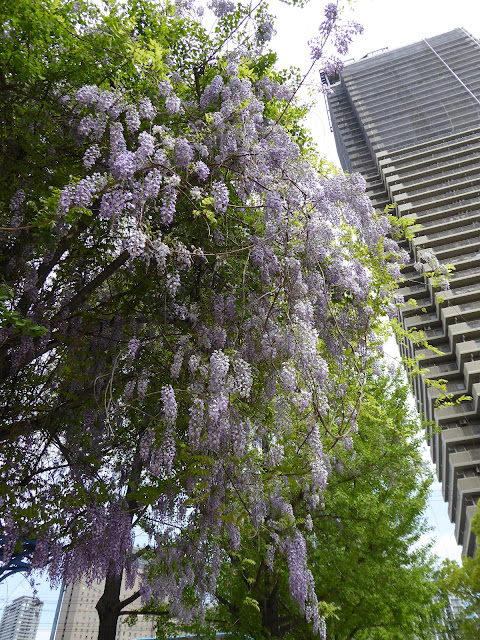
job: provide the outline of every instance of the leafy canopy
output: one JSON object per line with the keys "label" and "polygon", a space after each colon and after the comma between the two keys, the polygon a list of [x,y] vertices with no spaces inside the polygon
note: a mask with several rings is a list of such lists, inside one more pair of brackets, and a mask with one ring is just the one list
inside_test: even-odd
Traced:
{"label": "leafy canopy", "polygon": [[[48,570],[52,580],[106,579],[105,593],[98,605],[101,638],[110,637],[121,607],[117,589],[123,570],[132,583],[141,555],[151,563],[137,597],[169,602],[170,614],[185,618],[201,614],[220,574],[223,538],[227,535],[233,553],[244,536],[262,530],[285,475],[296,489],[282,498],[289,513],[299,500],[306,517],[317,518],[335,450],[355,434],[365,383],[380,354],[383,328],[377,319],[385,313],[393,285],[390,271],[404,256],[386,236],[389,219],[372,211],[361,176],[322,176],[311,163],[310,140],[298,120],[303,111],[293,98],[297,87],[274,67],[275,57],[267,46],[274,29],[266,7],[211,0],[216,25],[208,33],[191,2],[90,2],[7,0],[1,7],[0,92],[2,174],[0,178],[0,372],[3,512],[1,517],[7,559],[20,536],[37,540],[33,567]],[[305,549],[304,529],[294,522],[280,533],[273,549],[290,549],[290,594],[316,631],[324,628],[306,555],[295,556],[295,549]],[[330,39],[342,54],[358,25],[340,26],[337,5],[329,4],[312,49],[313,63],[321,60]],[[133,550],[136,531],[147,533],[148,544]]]}
{"label": "leafy canopy", "polygon": [[[323,504],[312,519],[299,496],[302,490],[284,466],[290,482],[279,486],[277,495],[270,501],[263,530],[244,538],[236,551],[232,550],[227,538],[223,540],[223,563],[216,595],[217,606],[207,612],[207,624],[201,631],[226,631],[258,639],[281,637],[289,640],[312,637],[312,631],[291,595],[292,573],[301,571],[301,563],[290,556],[291,546],[275,543],[275,537],[297,529],[304,533],[309,566],[313,576],[320,609],[326,617],[327,637],[339,640],[399,640],[431,637],[432,629],[436,628],[441,608],[433,558],[427,547],[418,546],[426,527],[423,519],[431,477],[425,470],[421,455],[418,419],[408,407],[408,386],[385,374],[378,377],[370,376],[364,388],[364,398],[358,421],[359,430],[354,449],[349,441],[336,449]],[[163,623],[159,626],[168,633],[179,633],[177,627]],[[186,627],[187,631],[198,632],[198,627]]]}

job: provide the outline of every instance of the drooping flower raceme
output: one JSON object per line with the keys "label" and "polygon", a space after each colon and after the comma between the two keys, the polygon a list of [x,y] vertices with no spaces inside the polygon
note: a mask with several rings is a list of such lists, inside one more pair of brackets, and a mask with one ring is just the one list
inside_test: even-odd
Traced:
{"label": "drooping flower raceme", "polygon": [[[269,469],[280,470],[290,455],[302,456],[310,476],[297,478],[311,519],[322,500],[329,474],[329,461],[321,443],[326,434],[349,446],[350,415],[343,407],[361,396],[361,372],[368,366],[365,338],[375,342],[370,325],[375,298],[371,273],[361,265],[355,249],[361,244],[374,252],[384,236],[386,225],[374,216],[360,180],[355,176],[319,177],[281,125],[263,116],[266,81],[254,85],[235,76],[216,76],[198,100],[196,118],[183,132],[174,131],[166,121],[151,127],[153,110],[145,107],[133,109],[125,96],[116,96],[124,110],[104,129],[111,134],[104,154],[114,177],[88,175],[74,190],[67,184],[60,197],[60,212],[101,199],[99,219],[112,221],[111,233],[123,228],[128,231],[123,243],[129,255],[128,270],[141,269],[140,265],[157,265],[149,277],[154,280],[157,300],[146,297],[142,312],[153,304],[154,316],[128,343],[128,363],[144,367],[138,377],[135,397],[130,390],[123,406],[138,402],[150,410],[158,434],[151,425],[141,438],[141,456],[154,478],[172,474],[174,485],[178,432],[187,424],[181,445],[212,460],[210,467],[191,477],[185,495],[196,495],[196,486],[203,486],[195,509],[188,518],[177,490],[150,507],[160,515],[167,509],[191,522],[200,517],[203,532],[214,532],[223,527],[216,503],[241,495],[257,528],[268,518],[265,490],[255,468],[259,455]],[[289,561],[291,593],[318,630],[321,626],[303,538],[289,504],[293,527],[281,548]],[[167,91],[162,99],[167,113],[173,114],[174,93]],[[181,537],[170,534],[171,553],[181,553]],[[87,104],[102,104],[101,90],[83,92],[94,97]],[[196,568],[199,592],[205,566]],[[335,395],[335,381],[342,379],[343,393]],[[120,420],[112,402],[110,420]],[[395,256],[396,247],[389,241],[388,253]],[[138,414],[132,413],[128,423],[135,423]]]}
{"label": "drooping flower raceme", "polygon": [[[39,527],[35,567],[49,566],[52,579],[105,578],[110,568],[133,570],[132,529],[142,526],[149,535],[159,578],[141,588],[146,598],[166,599],[186,618],[194,613],[181,609],[185,589],[190,586],[202,608],[218,578],[222,539],[236,549],[241,545],[243,523],[248,520],[261,535],[273,522],[278,529],[269,541],[268,563],[279,553],[288,561],[291,594],[316,630],[323,629],[300,522],[313,522],[328,482],[330,448],[351,445],[364,380],[379,347],[374,320],[389,304],[376,293],[390,282],[384,252],[395,272],[401,255],[392,241],[383,247],[389,222],[373,213],[362,178],[341,175],[321,176],[309,162],[300,136],[294,139],[277,115],[291,97],[293,89],[276,80],[273,70],[259,79],[254,58],[272,31],[265,21],[250,52],[245,44],[201,61],[185,82],[172,70],[166,79],[145,80],[138,91],[86,86],[68,95],[63,104],[74,130],[78,174],[56,186],[48,224],[17,239],[12,231],[10,272],[19,274],[9,303],[42,329],[2,329],[0,344],[9,367],[4,406],[17,408],[4,419],[14,432],[20,421],[27,431],[39,423],[51,439],[45,450],[45,473],[37,472],[35,451],[43,451],[41,440],[18,439],[12,455],[32,469],[23,475],[9,464],[10,482],[18,488],[29,473],[35,482],[16,499],[20,512],[35,497],[43,515],[30,528]],[[12,186],[9,215],[22,216],[31,198],[25,183]],[[235,8],[224,0],[210,3],[221,20]],[[60,518],[48,519],[61,494],[70,496]],[[336,17],[329,6],[324,31],[333,32]],[[25,386],[28,380],[37,380],[34,392]],[[10,539],[19,534],[9,520]],[[337,43],[342,50],[349,43],[347,37]]]}

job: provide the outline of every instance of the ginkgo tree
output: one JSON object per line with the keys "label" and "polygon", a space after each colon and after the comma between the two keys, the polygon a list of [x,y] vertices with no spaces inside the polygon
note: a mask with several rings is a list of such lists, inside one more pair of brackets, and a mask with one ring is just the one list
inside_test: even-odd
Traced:
{"label": "ginkgo tree", "polygon": [[[459,598],[461,606],[452,622],[456,636],[460,640],[473,640],[478,636],[480,628],[480,555],[477,542],[477,548],[473,557],[462,556],[462,565],[452,560],[444,560],[438,579],[444,598],[452,595]],[[472,520],[472,530],[478,539],[480,535],[480,515],[477,513]]]}
{"label": "ginkgo tree", "polygon": [[[355,434],[365,381],[381,354],[382,325],[378,318],[390,310],[393,279],[406,255],[388,238],[389,219],[372,211],[361,176],[323,175],[316,170],[309,139],[299,120],[303,109],[294,101],[300,78],[275,70],[275,56],[267,47],[274,28],[266,6],[212,0],[208,8],[216,26],[208,31],[194,2],[91,2],[9,0],[1,5],[0,91],[2,174],[0,178],[0,314],[0,374],[4,558],[8,558],[22,536],[37,540],[32,567],[47,570],[52,581],[105,580],[105,591],[97,606],[101,640],[111,640],[126,601],[119,600],[122,575],[133,585],[141,555],[148,564],[141,587],[128,601],[169,601],[169,615],[184,619],[203,615],[206,594],[214,592],[221,565],[221,537],[225,535],[236,550],[245,531],[262,529],[282,481],[282,461],[290,459],[306,515],[314,519],[323,500],[333,452]],[[307,556],[295,553],[304,546],[303,530],[295,521],[274,543],[289,560],[291,594],[317,634],[325,631]],[[343,55],[359,25],[341,23],[338,5],[329,3],[312,48],[312,63],[338,65],[325,55],[329,44]],[[134,549],[135,531],[149,541]]]}
{"label": "ginkgo tree", "polygon": [[[302,553],[308,556],[321,611],[326,617],[327,637],[334,640],[402,640],[433,639],[435,631],[441,628],[442,599],[436,571],[436,558],[430,551],[431,544],[422,544],[427,528],[424,518],[432,477],[422,458],[421,423],[408,402],[408,386],[402,382],[400,374],[384,373],[368,377],[358,421],[359,431],[354,444],[346,438],[330,460],[332,466],[321,506],[314,515],[306,512],[293,469],[297,468],[295,461],[283,460],[283,471],[289,482],[279,484],[275,498],[270,500],[264,528],[259,531],[252,530],[235,551],[223,537],[223,560],[220,579],[204,624],[184,627],[185,631],[213,636],[214,631],[229,632],[235,638],[302,640],[315,637],[291,594],[292,570],[288,571],[288,565],[301,565]],[[294,527],[300,528],[306,544],[299,544],[295,558],[290,560],[275,542],[275,537]],[[160,638],[183,633],[177,622],[162,618],[158,625]]]}

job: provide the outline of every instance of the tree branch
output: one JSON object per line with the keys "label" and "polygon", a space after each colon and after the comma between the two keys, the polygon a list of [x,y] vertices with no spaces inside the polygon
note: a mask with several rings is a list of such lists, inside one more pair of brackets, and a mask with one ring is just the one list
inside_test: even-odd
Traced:
{"label": "tree branch", "polygon": [[129,259],[130,253],[126,250],[125,250],[113,261],[97,276],[83,287],[70,301],[63,305],[56,315],[57,317],[61,315],[63,311],[67,309],[71,311],[73,310],[86,299],[89,294],[99,287],[111,276]]}
{"label": "tree branch", "polygon": [[[141,594],[140,595],[140,591],[136,591],[130,596],[124,600],[119,603],[119,605],[122,609],[139,598]],[[133,612],[123,612],[124,616],[126,614],[132,613]]]}
{"label": "tree branch", "polygon": [[168,611],[153,611],[135,610],[131,610],[133,611],[127,610],[129,611],[120,611],[118,616],[123,615],[145,615],[164,616],[168,616],[170,615]]}

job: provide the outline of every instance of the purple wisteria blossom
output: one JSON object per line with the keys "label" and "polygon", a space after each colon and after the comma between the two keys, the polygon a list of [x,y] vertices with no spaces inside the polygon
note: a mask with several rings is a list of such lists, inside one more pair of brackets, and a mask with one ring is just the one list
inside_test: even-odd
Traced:
{"label": "purple wisteria blossom", "polygon": [[223,78],[219,75],[216,75],[212,81],[205,89],[203,94],[200,100],[200,107],[204,109],[208,108],[212,103],[218,99],[222,90],[224,86]]}
{"label": "purple wisteria blossom", "polygon": [[224,213],[228,207],[229,201],[229,193],[227,185],[221,182],[216,182],[212,184],[212,192],[214,199],[214,207],[216,212],[220,214]]}
{"label": "purple wisteria blossom", "polygon": [[83,159],[83,163],[86,169],[91,169],[97,159],[101,156],[101,152],[98,145],[92,145],[85,153]]}
{"label": "purple wisteria blossom", "polygon": [[235,3],[231,0],[210,0],[208,6],[214,13],[217,18],[221,18],[233,12],[235,8]]}
{"label": "purple wisteria blossom", "polygon": [[146,131],[142,131],[138,137],[139,145],[138,149],[136,153],[137,159],[142,163],[147,164],[151,159],[154,154],[155,150],[155,137]]}
{"label": "purple wisteria blossom", "polygon": [[165,107],[168,114],[173,115],[179,113],[181,109],[181,100],[176,95],[171,94],[166,97],[165,103]]}
{"label": "purple wisteria blossom", "polygon": [[11,199],[9,205],[10,211],[14,212],[18,211],[22,203],[24,202],[25,198],[25,193],[23,189],[18,189],[14,194]]}
{"label": "purple wisteria blossom", "polygon": [[128,151],[124,151],[116,156],[113,162],[112,167],[112,172],[115,178],[124,180],[133,177],[134,174],[137,167],[135,153]]}
{"label": "purple wisteria blossom", "polygon": [[128,355],[129,359],[133,360],[141,344],[140,340],[137,338],[132,338],[129,342],[127,347],[128,351]]}
{"label": "purple wisteria blossom", "polygon": [[132,133],[136,132],[139,128],[141,123],[140,119],[139,114],[136,108],[131,105],[127,110],[125,116],[126,123],[128,131]]}
{"label": "purple wisteria blossom", "polygon": [[197,161],[194,168],[197,175],[200,180],[205,181],[209,175],[210,171],[207,165],[202,161]]}
{"label": "purple wisteria blossom", "polygon": [[138,113],[141,118],[149,121],[153,121],[157,113],[157,109],[153,105],[149,98],[142,98],[138,106]]}
{"label": "purple wisteria blossom", "polygon": [[[38,128],[42,136],[63,135],[45,166],[29,158],[15,168],[3,210],[18,221],[25,215],[25,229],[6,234],[4,305],[9,320],[0,330],[3,426],[13,434],[2,452],[11,504],[2,519],[8,556],[19,535],[37,539],[34,568],[49,570],[52,581],[103,580],[107,591],[124,570],[131,583],[138,567],[132,537],[139,527],[148,535],[151,569],[140,576],[143,600],[168,603],[170,616],[189,621],[200,618],[217,585],[223,553],[247,549],[253,538],[266,550],[266,566],[287,563],[291,595],[317,634],[325,632],[308,563],[308,541],[331,475],[331,449],[355,448],[355,432],[363,384],[379,351],[377,317],[396,310],[390,291],[405,257],[394,241],[384,238],[391,228],[386,217],[374,212],[359,175],[320,175],[313,165],[295,121],[296,108],[283,112],[297,88],[273,70],[264,46],[275,30],[263,8],[257,13],[228,0],[212,0],[209,5],[219,20],[219,31],[207,32],[194,21],[192,3],[180,1],[154,32],[159,51],[147,37],[149,25],[121,29],[134,61],[109,50],[117,46],[99,11],[79,41],[102,37],[102,58],[86,69],[98,86],[61,79],[62,100],[55,93],[50,121]],[[336,5],[328,4],[313,56],[323,60],[325,35],[342,55],[359,27],[339,29]],[[434,269],[440,266],[434,253],[419,258]],[[124,64],[138,66],[138,74],[125,75]],[[36,515],[26,524],[24,514],[30,509]],[[129,16],[129,2],[120,7]]]}
{"label": "purple wisteria blossom", "polygon": [[172,385],[167,385],[162,388],[161,394],[163,406],[163,410],[166,421],[171,425],[173,425],[176,419],[177,415],[177,404],[175,398],[175,394]]}
{"label": "purple wisteria blossom", "polygon": [[188,141],[184,138],[179,138],[176,143],[173,150],[173,155],[175,164],[179,167],[185,169],[192,160],[194,153],[192,148]]}
{"label": "purple wisteria blossom", "polygon": [[170,187],[166,189],[163,197],[160,212],[161,217],[163,224],[168,225],[172,222],[174,217],[176,208],[177,192]]}
{"label": "purple wisteria blossom", "polygon": [[131,192],[122,189],[117,187],[117,188],[112,189],[103,194],[100,206],[99,216],[104,219],[114,219],[121,215],[127,203],[131,200],[132,196]]}

